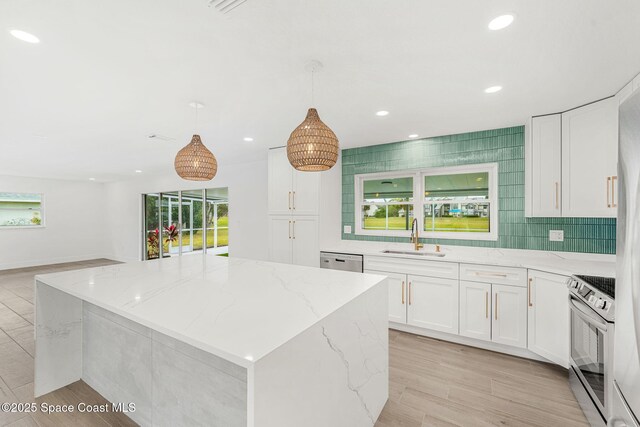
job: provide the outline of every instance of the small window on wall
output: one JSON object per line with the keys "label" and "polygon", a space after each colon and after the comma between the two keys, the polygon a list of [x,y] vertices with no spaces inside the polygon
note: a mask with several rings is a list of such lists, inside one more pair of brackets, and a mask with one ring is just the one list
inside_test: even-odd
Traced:
{"label": "small window on wall", "polygon": [[389,173],[356,175],[355,179],[356,233],[364,235],[385,236],[404,236],[409,237],[414,219],[420,228],[420,236],[428,238],[483,240],[498,240],[497,213],[498,165],[494,163],[456,167],[425,169]]}
{"label": "small window on wall", "polygon": [[493,203],[489,186],[492,179],[489,171],[463,173],[427,174],[424,177],[424,224],[423,231],[431,233],[437,233],[441,235],[448,233],[478,233],[478,236],[490,234],[492,230],[491,223],[492,214],[491,209]]}
{"label": "small window on wall", "polygon": [[43,198],[42,194],[24,193],[16,193],[0,192],[0,228],[13,228],[40,227],[44,226],[44,213]]}
{"label": "small window on wall", "polygon": [[373,179],[365,179],[361,181],[360,225],[360,229],[374,231],[378,230],[389,231],[410,230],[414,215],[414,177],[377,177]]}

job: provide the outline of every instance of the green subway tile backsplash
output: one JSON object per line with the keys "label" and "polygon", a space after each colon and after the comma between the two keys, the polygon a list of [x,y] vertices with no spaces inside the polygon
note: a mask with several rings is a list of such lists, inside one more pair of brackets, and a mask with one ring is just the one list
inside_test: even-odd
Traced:
{"label": "green subway tile backsplash", "polygon": [[[524,126],[507,128],[498,129],[348,149],[342,151],[342,223],[355,229],[354,202],[354,175],[358,174],[433,167],[440,167],[495,162],[499,163],[499,237],[497,241],[483,241],[448,239],[438,239],[437,243],[445,245],[459,245],[479,247],[491,247],[614,254],[616,241],[616,220],[606,218],[524,218],[524,168]],[[352,234],[342,234],[344,240],[359,240],[401,242],[408,242],[407,238],[398,237],[364,236]],[[564,242],[548,242],[548,232],[553,229],[564,230]],[[421,239],[428,243],[436,243],[435,239]]]}

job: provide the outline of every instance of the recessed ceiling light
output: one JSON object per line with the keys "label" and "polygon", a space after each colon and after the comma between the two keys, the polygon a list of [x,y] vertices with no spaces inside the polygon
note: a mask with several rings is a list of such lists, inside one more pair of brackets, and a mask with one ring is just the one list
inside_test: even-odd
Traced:
{"label": "recessed ceiling light", "polygon": [[93,178],[89,178],[90,181],[95,181],[96,179],[92,177]]}
{"label": "recessed ceiling light", "polygon": [[420,135],[416,134],[411,134],[407,137],[412,138],[416,138]]}
{"label": "recessed ceiling light", "polygon": [[388,111],[382,110],[375,113],[377,114],[375,115],[380,116],[386,116],[390,113]]}
{"label": "recessed ceiling light", "polygon": [[512,24],[514,20],[514,16],[510,14],[506,14],[497,17],[490,21],[488,25],[489,29],[494,31],[503,29],[507,27]]}
{"label": "recessed ceiling light", "polygon": [[242,139],[246,142],[251,142],[255,140],[251,137],[246,137]]}
{"label": "recessed ceiling light", "polygon": [[502,90],[502,86],[492,86],[487,88],[483,91],[486,93],[494,93],[498,92]]}
{"label": "recessed ceiling light", "polygon": [[142,172],[142,170],[135,170],[136,175],[137,174],[141,174]]}
{"label": "recessed ceiling light", "polygon": [[30,43],[35,44],[40,42],[39,38],[34,35],[24,31],[15,29],[9,31],[12,36],[22,41]]}

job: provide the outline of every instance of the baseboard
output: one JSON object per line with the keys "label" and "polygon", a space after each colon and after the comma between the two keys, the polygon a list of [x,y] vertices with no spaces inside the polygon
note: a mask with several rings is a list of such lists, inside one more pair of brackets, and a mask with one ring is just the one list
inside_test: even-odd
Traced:
{"label": "baseboard", "polygon": [[460,344],[515,356],[549,363],[554,363],[532,352],[527,349],[514,347],[457,335],[425,329],[409,325],[392,322],[389,322],[389,328],[400,331]]}
{"label": "baseboard", "polygon": [[84,255],[62,257],[58,257],[35,259],[31,259],[27,261],[23,261],[0,264],[0,271],[14,269],[33,267],[48,265],[91,260],[105,258],[112,259],[102,254],[82,254]]}

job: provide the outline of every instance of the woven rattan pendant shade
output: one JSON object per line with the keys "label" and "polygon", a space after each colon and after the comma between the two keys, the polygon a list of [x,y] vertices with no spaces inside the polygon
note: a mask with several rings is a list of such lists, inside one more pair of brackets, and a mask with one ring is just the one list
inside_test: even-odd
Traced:
{"label": "woven rattan pendant shade", "polygon": [[203,144],[199,135],[193,135],[191,142],[181,149],[177,154],[175,158],[174,166],[177,173],[180,177],[186,180],[197,181],[207,181],[212,179],[217,173],[217,161],[215,157]]}
{"label": "woven rattan pendant shade", "polygon": [[287,144],[287,153],[290,164],[297,170],[302,171],[325,171],[334,166],[338,158],[339,148],[339,142],[333,131],[326,125],[321,120],[315,108],[310,108],[305,119],[291,134]]}

